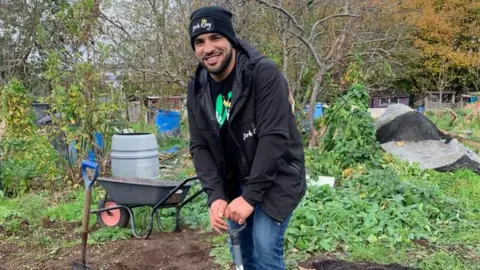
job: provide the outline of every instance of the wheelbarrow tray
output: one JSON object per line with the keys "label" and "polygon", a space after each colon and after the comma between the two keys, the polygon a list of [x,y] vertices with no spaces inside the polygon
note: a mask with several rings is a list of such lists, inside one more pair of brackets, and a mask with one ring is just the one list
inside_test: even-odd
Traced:
{"label": "wheelbarrow tray", "polygon": [[[116,203],[120,205],[139,206],[154,206],[170,194],[171,191],[179,186],[181,182],[161,180],[140,178],[107,177],[98,177],[97,182],[106,190]],[[176,205],[180,203],[184,200],[192,185],[192,183],[186,183],[181,187],[164,203],[161,205],[166,206]]]}

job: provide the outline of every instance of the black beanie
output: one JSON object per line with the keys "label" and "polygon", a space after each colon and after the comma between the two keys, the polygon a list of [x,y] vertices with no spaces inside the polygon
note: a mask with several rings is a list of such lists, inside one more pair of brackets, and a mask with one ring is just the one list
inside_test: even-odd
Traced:
{"label": "black beanie", "polygon": [[191,14],[190,19],[189,32],[191,45],[193,50],[195,50],[194,43],[194,39],[198,36],[205,33],[209,33],[213,32],[218,33],[226,37],[231,43],[234,48],[237,44],[236,35],[233,27],[232,20],[232,13],[225,9],[221,7],[217,6],[206,6],[198,9]]}

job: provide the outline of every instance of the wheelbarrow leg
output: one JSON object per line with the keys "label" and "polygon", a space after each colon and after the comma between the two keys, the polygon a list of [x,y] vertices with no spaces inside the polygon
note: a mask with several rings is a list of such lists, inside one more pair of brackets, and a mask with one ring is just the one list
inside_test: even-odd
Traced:
{"label": "wheelbarrow leg", "polygon": [[186,200],[178,206],[176,208],[176,223],[175,232],[179,232],[180,230],[180,212],[183,207],[194,199],[201,194],[205,190],[201,189],[191,196]]}
{"label": "wheelbarrow leg", "polygon": [[127,210],[130,216],[130,220],[131,230],[132,234],[137,238],[143,239],[147,239],[151,233],[152,232],[153,224],[153,220],[154,210],[150,211],[150,218],[148,226],[147,232],[145,235],[141,236],[137,234],[135,224],[134,215],[130,207],[124,206],[120,206]]}
{"label": "wheelbarrow leg", "polygon": [[156,209],[155,211],[155,215],[156,217],[158,230],[160,231],[162,230],[161,227],[161,217],[158,212],[159,212],[160,209]]}

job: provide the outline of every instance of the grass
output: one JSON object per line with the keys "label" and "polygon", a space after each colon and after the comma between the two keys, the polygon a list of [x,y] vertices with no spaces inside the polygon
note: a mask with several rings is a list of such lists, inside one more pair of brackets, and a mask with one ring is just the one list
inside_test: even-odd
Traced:
{"label": "grass", "polygon": [[480,176],[476,174],[469,170],[460,170],[451,173],[447,173],[431,172],[432,174],[430,181],[440,186],[443,191],[448,195],[452,196],[466,203],[472,204],[474,206],[478,209],[480,209]]}
{"label": "grass", "polygon": [[[480,116],[472,117],[466,117],[472,114],[472,111],[469,109],[460,109],[455,111],[458,117],[454,122],[451,127],[449,124],[452,118],[451,114],[443,111],[439,112],[426,112],[425,115],[440,129],[445,130],[462,135],[470,139],[476,140],[480,140]],[[468,130],[472,132],[472,135],[465,136],[462,132]]]}

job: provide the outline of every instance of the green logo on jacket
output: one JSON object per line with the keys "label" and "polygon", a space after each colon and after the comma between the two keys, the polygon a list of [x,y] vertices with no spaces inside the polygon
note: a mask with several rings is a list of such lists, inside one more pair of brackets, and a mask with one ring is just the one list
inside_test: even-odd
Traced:
{"label": "green logo on jacket", "polygon": [[218,95],[216,101],[216,116],[219,127],[222,127],[226,120],[227,121],[228,121],[231,105],[232,91],[230,91],[227,95],[227,97],[221,94]]}

